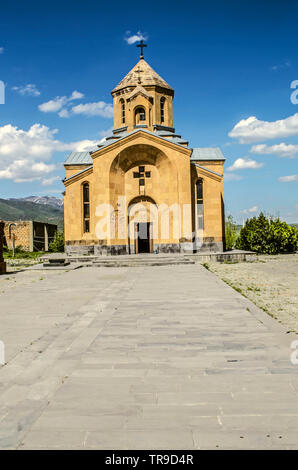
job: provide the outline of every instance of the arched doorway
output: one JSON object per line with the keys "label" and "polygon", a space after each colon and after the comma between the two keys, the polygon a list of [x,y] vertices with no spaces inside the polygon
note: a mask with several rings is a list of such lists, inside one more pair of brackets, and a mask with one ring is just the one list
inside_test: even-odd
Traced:
{"label": "arched doorway", "polygon": [[147,196],[139,196],[131,200],[128,206],[128,225],[129,247],[129,252],[134,254],[147,253],[154,253],[154,242],[157,238],[158,215],[157,206],[154,200]]}

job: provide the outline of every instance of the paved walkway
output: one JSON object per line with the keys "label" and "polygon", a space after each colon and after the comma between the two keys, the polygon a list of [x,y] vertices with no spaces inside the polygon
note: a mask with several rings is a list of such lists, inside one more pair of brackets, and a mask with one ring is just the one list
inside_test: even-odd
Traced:
{"label": "paved walkway", "polygon": [[13,275],[27,277],[22,285],[9,289],[0,295],[0,339],[5,342],[7,366],[0,368],[0,448],[28,449],[197,449],[298,448],[298,400],[298,367],[290,363],[292,337],[277,322],[262,312],[200,265],[174,266],[129,268],[83,268],[76,271],[53,273],[30,284],[31,272]]}

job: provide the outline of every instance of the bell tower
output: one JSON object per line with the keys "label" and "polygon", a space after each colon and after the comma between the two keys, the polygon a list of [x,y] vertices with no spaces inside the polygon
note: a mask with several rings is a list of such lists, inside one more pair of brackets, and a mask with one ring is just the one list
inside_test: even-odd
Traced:
{"label": "bell tower", "polygon": [[137,46],[141,49],[140,60],[112,91],[114,111],[114,132],[121,129],[126,128],[127,132],[131,132],[136,129],[140,128],[144,128],[152,132],[157,127],[173,128],[173,104],[174,91],[152,68],[144,59],[143,48],[148,46],[141,41]]}

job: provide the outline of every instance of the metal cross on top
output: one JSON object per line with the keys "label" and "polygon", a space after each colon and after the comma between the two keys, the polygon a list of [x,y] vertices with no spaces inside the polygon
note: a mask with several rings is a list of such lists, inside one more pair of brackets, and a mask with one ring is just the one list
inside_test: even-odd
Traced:
{"label": "metal cross on top", "polygon": [[136,44],[138,45],[136,46],[141,48],[141,52],[140,59],[143,59],[144,57],[143,52],[143,48],[148,46],[142,42],[144,41],[142,40],[140,40],[140,44]]}

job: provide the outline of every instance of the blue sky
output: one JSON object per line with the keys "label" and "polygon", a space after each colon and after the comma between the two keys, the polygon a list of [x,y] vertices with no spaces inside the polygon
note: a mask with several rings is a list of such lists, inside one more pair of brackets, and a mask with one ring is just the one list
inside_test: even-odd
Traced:
{"label": "blue sky", "polygon": [[131,1],[126,5],[116,0],[112,3],[94,0],[37,2],[28,0],[1,5],[0,28],[0,78],[5,84],[5,104],[0,104],[0,198],[36,195],[60,195],[64,188],[60,180],[64,177],[63,159],[73,149],[79,149],[101,140],[112,127],[110,91],[137,62],[139,54],[135,44],[128,44],[127,39],[141,32],[147,39],[146,60],[175,89],[174,124],[176,131],[189,140],[191,147],[220,146],[225,156],[225,192],[226,210],[239,221],[262,210],[291,222],[298,222],[298,100],[291,99],[291,83],[296,80],[298,89],[297,27],[298,5],[296,1],[238,1]]}

